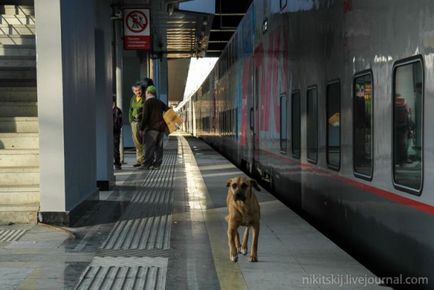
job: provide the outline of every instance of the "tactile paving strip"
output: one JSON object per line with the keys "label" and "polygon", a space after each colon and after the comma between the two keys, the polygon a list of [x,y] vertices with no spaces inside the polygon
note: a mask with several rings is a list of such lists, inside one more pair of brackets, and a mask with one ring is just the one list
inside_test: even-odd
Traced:
{"label": "tactile paving strip", "polygon": [[138,258],[127,257],[129,258],[96,257],[84,272],[78,284],[74,289],[79,290],[90,289],[161,289],[165,289],[167,269],[167,258],[150,258],[146,257]]}
{"label": "tactile paving strip", "polygon": [[169,251],[171,250],[165,249],[159,249],[145,250],[141,249],[121,250],[99,249],[96,254],[98,256],[105,257],[109,256],[114,257],[120,257],[118,256],[127,257],[169,257]]}
{"label": "tactile paving strip", "polygon": [[28,229],[0,229],[0,242],[6,242],[17,241],[24,235],[27,230]]}
{"label": "tactile paving strip", "polygon": [[169,249],[171,224],[172,220],[173,194],[173,180],[177,156],[177,140],[172,140],[166,148],[162,164],[159,170],[151,170],[145,179],[142,189],[138,190],[134,195],[125,213],[116,224],[101,248],[106,250],[159,249]]}

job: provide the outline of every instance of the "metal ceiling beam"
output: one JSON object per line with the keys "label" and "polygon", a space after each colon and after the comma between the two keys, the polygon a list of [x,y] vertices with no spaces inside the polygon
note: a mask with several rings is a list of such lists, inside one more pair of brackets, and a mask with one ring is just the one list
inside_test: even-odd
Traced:
{"label": "metal ceiling beam", "polygon": [[216,16],[228,16],[235,17],[233,16],[240,17],[246,16],[245,15],[245,13],[215,13]]}
{"label": "metal ceiling beam", "polygon": [[209,31],[213,33],[216,32],[234,32],[237,30],[232,28],[230,29],[212,29]]}

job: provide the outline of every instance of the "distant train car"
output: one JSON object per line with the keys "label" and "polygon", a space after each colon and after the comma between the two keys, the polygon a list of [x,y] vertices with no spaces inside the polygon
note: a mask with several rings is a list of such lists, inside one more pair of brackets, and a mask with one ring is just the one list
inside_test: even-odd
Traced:
{"label": "distant train car", "polygon": [[[434,121],[430,111],[434,106],[434,0],[376,0],[256,0],[251,6],[213,70],[191,100],[182,109],[186,120],[185,129],[207,141],[239,166],[269,183],[277,196],[306,213],[318,223],[350,245],[353,251],[365,257],[383,275],[396,277],[403,274],[402,288],[434,288],[434,135],[430,126]],[[428,277],[430,284],[409,286],[405,278]]]}

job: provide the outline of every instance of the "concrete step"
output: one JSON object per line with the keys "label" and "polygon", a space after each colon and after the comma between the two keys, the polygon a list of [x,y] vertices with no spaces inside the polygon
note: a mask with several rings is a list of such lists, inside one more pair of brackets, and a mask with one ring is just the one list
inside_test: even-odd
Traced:
{"label": "concrete step", "polygon": [[0,224],[19,223],[37,223],[37,213],[40,207],[40,195],[39,186],[37,185],[6,186],[0,185]]}
{"label": "concrete step", "polygon": [[9,167],[13,166],[20,167],[34,167],[39,166],[39,149],[17,150],[8,150],[2,149],[4,150],[0,150],[0,167]]}
{"label": "concrete step", "polygon": [[36,117],[0,117],[0,133],[35,133],[39,132],[39,127],[38,118]]}
{"label": "concrete step", "polygon": [[5,80],[20,80],[25,81],[32,80],[36,80],[36,67],[27,67],[23,66],[19,67],[7,66],[0,66],[0,79]]}
{"label": "concrete step", "polygon": [[37,110],[37,103],[35,102],[0,102],[0,116],[5,117],[36,117],[38,113]]}
{"label": "concrete step", "polygon": [[[24,185],[29,186],[39,186],[40,176],[39,167],[0,167],[0,186],[11,186],[11,187],[19,185],[24,186]],[[0,194],[0,203],[1,201],[1,192]]]}
{"label": "concrete step", "polygon": [[35,36],[33,35],[1,35],[0,33],[0,44],[5,45],[35,45]]}
{"label": "concrete step", "polygon": [[0,94],[12,92],[24,92],[26,93],[31,92],[36,94],[37,90],[37,88],[35,87],[31,88],[27,87],[16,86],[18,87],[1,87],[0,90]]}
{"label": "concrete step", "polygon": [[0,206],[0,225],[19,224],[37,224],[37,216],[39,209],[39,202],[34,204],[23,205],[15,206]]}
{"label": "concrete step", "polygon": [[1,71],[1,67],[28,68],[35,68],[36,66],[36,56],[1,56],[0,54],[0,69]]}
{"label": "concrete step", "polygon": [[4,5],[4,14],[9,15],[34,15],[34,7],[29,5]]}
{"label": "concrete step", "polygon": [[19,204],[25,204],[36,203],[40,201],[39,185],[32,185],[12,186],[0,185],[0,204],[10,205]]}
{"label": "concrete step", "polygon": [[14,86],[31,87],[35,87],[37,84],[36,79],[18,80],[20,79],[0,79],[0,87],[10,87]]}
{"label": "concrete step", "polygon": [[5,24],[13,24],[30,25],[34,25],[35,23],[35,17],[32,15],[0,15],[0,23]]}
{"label": "concrete step", "polygon": [[0,56],[31,56],[35,57],[36,55],[36,49],[34,45],[0,45]]}
{"label": "concrete step", "polygon": [[36,87],[1,87],[0,85],[0,102],[37,102],[37,91]]}
{"label": "concrete step", "polygon": [[39,147],[39,133],[0,133],[0,149],[8,149],[6,150],[15,149],[38,149]]}
{"label": "concrete step", "polygon": [[0,24],[0,34],[3,35],[34,35],[36,30],[34,24],[7,24]]}
{"label": "concrete step", "polygon": [[[40,207],[40,203],[38,202],[36,203],[32,203],[11,205],[0,205],[0,221],[0,225],[19,224],[37,224],[37,215]],[[1,197],[0,199],[0,204],[1,204]]]}

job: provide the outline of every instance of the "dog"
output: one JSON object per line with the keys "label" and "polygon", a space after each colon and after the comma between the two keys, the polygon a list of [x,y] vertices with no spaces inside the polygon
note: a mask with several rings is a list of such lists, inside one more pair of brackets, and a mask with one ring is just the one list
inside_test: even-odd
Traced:
{"label": "dog", "polygon": [[[258,239],[260,224],[260,207],[253,189],[260,191],[260,189],[256,181],[242,176],[229,179],[226,185],[228,188],[227,199],[228,215],[225,217],[228,224],[227,236],[228,234],[229,255],[231,262],[238,262],[238,253],[245,255],[247,254],[247,247],[249,232],[249,228],[253,227],[253,237],[249,262],[258,262],[257,253]],[[242,244],[241,245],[238,230],[238,226],[245,226]]]}

